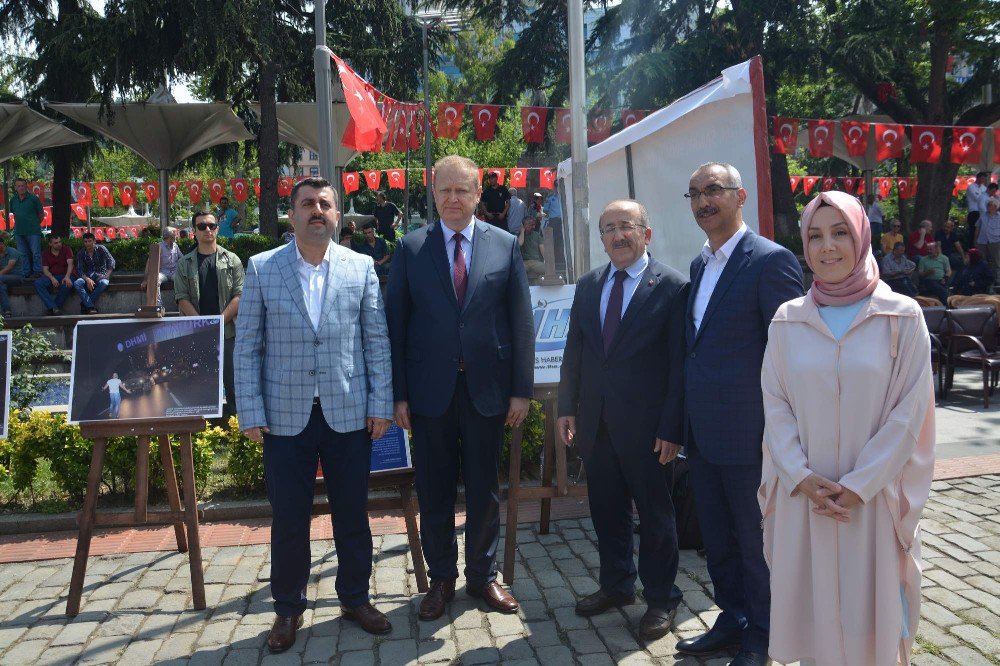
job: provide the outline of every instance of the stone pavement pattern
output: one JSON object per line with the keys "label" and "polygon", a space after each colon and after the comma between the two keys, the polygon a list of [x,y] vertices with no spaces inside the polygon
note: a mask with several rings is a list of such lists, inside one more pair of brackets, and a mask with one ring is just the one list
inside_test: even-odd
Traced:
{"label": "stone pavement pattern", "polygon": [[[391,666],[409,663],[469,664],[504,663],[531,664],[727,664],[728,657],[703,660],[675,658],[675,641],[704,631],[718,617],[704,561],[691,551],[682,552],[678,585],[685,591],[674,634],[644,646],[633,631],[645,607],[641,603],[586,620],[573,613],[575,599],[595,591],[598,557],[590,519],[555,521],[551,535],[539,535],[535,524],[518,530],[519,555],[513,591],[523,605],[519,615],[487,613],[461,589],[447,616],[431,624],[416,621],[418,595],[404,535],[377,536],[373,591],[377,605],[388,614],[395,628],[389,636],[375,638],[340,620],[334,585],[337,565],[330,541],[313,541],[314,564],[305,623],[291,652],[270,656],[263,643],[273,616],[267,585],[258,579],[269,574],[268,547],[260,545],[208,548],[204,552],[208,610],[192,612],[187,557],[170,551],[94,557],[88,569],[81,615],[71,621],[63,615],[72,565],[68,559],[0,565],[0,664],[295,664],[324,663]],[[924,601],[914,665],[997,665],[1000,657],[1000,476],[983,476],[936,483],[924,519]]]}

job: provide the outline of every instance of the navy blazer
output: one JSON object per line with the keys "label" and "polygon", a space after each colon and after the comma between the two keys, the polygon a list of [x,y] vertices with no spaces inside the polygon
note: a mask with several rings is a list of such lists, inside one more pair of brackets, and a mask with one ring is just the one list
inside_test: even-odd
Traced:
{"label": "navy blazer", "polygon": [[587,273],[577,283],[560,375],[558,416],[576,416],[576,440],[582,456],[588,455],[595,441],[602,412],[612,442],[623,453],[647,456],[652,464],[654,439],[658,437],[678,444],[682,442],[684,421],[683,410],[684,314],[686,310],[688,283],[682,274],[650,257],[647,269],[641,277],[609,349],[605,355],[600,316],[600,298],[611,265]]}
{"label": "navy blazer", "polygon": [[400,240],[393,255],[386,298],[387,317],[392,355],[394,401],[408,401],[411,413],[432,417],[440,417],[450,405],[455,390],[460,357],[464,362],[467,386],[476,410],[485,417],[507,413],[510,396],[529,398],[533,396],[534,329],[527,278],[515,236],[477,219],[474,228],[472,257],[464,306],[459,309],[440,222],[412,231]]}
{"label": "navy blazer", "polygon": [[803,275],[798,260],[789,250],[748,230],[729,258],[709,302],[699,330],[694,329],[693,306],[705,263],[701,256],[696,257],[690,266],[691,288],[686,317],[687,356],[684,382],[688,433],[693,434],[696,449],[711,464],[749,465],[761,463],[764,422],[761,383],[761,370],[769,325],[778,307],[783,303],[803,295]]}

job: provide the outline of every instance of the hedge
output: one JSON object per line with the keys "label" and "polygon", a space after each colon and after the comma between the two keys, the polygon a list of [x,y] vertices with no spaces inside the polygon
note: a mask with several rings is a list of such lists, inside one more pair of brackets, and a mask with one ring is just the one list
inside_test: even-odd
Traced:
{"label": "hedge", "polygon": [[[158,241],[159,229],[156,236],[145,238],[116,239],[104,243],[116,261],[116,271],[127,272],[143,272],[149,255],[149,246]],[[245,266],[251,256],[274,248],[283,244],[280,238],[254,234],[252,235],[239,235],[232,238],[222,238],[218,240],[219,245],[237,254]],[[182,251],[186,253],[194,249],[196,242],[193,238],[178,239],[178,244]],[[70,238],[63,242],[74,250],[74,254],[83,247],[82,239]]]}

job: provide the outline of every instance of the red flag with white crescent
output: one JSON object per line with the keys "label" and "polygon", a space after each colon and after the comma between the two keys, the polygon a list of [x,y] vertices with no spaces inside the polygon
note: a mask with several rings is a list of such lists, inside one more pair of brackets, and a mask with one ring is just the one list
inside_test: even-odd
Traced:
{"label": "red flag with white crescent", "polygon": [[521,188],[526,187],[527,177],[527,169],[523,168],[515,168],[510,170],[510,187]]}
{"label": "red flag with white crescent", "polygon": [[815,158],[828,157],[833,156],[833,149],[834,137],[833,133],[835,121],[825,120],[808,120],[809,148],[810,155]]}
{"label": "red flag with white crescent", "polygon": [[611,128],[611,116],[604,111],[594,110],[588,124],[587,135],[587,139],[588,143],[598,143],[605,140],[610,136]]}
{"label": "red flag with white crescent", "polygon": [[866,193],[866,187],[864,178],[857,178],[857,188],[855,192],[855,195],[860,197]]}
{"label": "red flag with white crescent", "polygon": [[81,221],[87,221],[87,207],[79,203],[71,203],[71,208],[76,217]]}
{"label": "red flag with white crescent", "polygon": [[885,177],[881,177],[877,179],[878,181],[878,187],[880,196],[884,199],[888,197],[890,193],[893,181],[892,178]]}
{"label": "red flag with white crescent", "polygon": [[457,139],[461,128],[465,104],[454,102],[441,102],[438,106],[437,136],[441,138]]}
{"label": "red flag with white crescent", "polygon": [[374,190],[378,190],[381,182],[381,171],[377,170],[372,171],[367,171],[363,172],[364,177],[369,189]]}
{"label": "red flag with white crescent", "polygon": [[40,225],[42,227],[51,227],[52,223],[52,206],[43,206],[43,218]]}
{"label": "red flag with white crescent", "polygon": [[774,117],[774,140],[775,140],[773,152],[777,154],[794,154],[797,146],[797,138],[799,123],[798,118],[780,117]]}
{"label": "red flag with white crescent", "polygon": [[201,197],[204,185],[202,180],[187,180],[186,185],[191,203],[196,204],[201,203]]}
{"label": "red flag with white crescent", "polygon": [[98,182],[94,184],[96,192],[98,206],[106,208],[114,207],[115,203],[113,191],[112,183],[108,182]]}
{"label": "red flag with white crescent", "polygon": [[905,135],[903,125],[897,124],[882,124],[880,123],[875,125],[875,129],[876,151],[875,156],[877,161],[882,161],[891,158],[898,158],[902,156],[902,152]]}
{"label": "red flag with white crescent", "polygon": [[121,205],[126,206],[134,205],[137,201],[136,196],[136,184],[133,182],[119,182],[118,184],[119,198]]}
{"label": "red flag with white crescent", "polygon": [[522,129],[523,136],[525,143],[541,144],[544,140],[548,109],[544,107],[524,107],[521,109]]}
{"label": "red flag with white crescent", "polygon": [[982,159],[983,146],[985,139],[985,127],[952,127],[951,163],[978,164]]}
{"label": "red flag with white crescent", "polygon": [[793,193],[795,192],[802,178],[801,176],[790,176],[789,179],[791,191]]}
{"label": "red flag with white crescent", "polygon": [[809,195],[816,184],[821,178],[814,176],[805,176],[803,180],[803,191],[805,195]]}
{"label": "red flag with white crescent", "polygon": [[235,200],[240,203],[245,202],[248,197],[248,191],[247,180],[244,178],[230,179],[230,186]]}
{"label": "red flag with white crescent", "polygon": [[836,182],[836,177],[824,177],[822,180],[822,191],[826,192],[832,190]]}
{"label": "red flag with white crescent", "polygon": [[499,185],[504,185],[505,177],[505,169],[499,168],[492,168],[487,170],[488,174],[495,175],[497,176]]}
{"label": "red flag with white crescent", "polygon": [[387,129],[375,101],[376,90],[343,61],[335,55],[331,54],[338,72],[345,99],[352,122],[345,133],[344,138],[348,140],[353,148],[360,151],[374,150],[375,146],[380,144]]}
{"label": "red flag with white crescent", "polygon": [[867,150],[869,131],[869,123],[858,121],[845,121],[840,122],[842,135],[848,154],[852,156],[865,156]]}
{"label": "red flag with white crescent", "polygon": [[940,160],[943,140],[943,128],[939,126],[930,126],[912,125],[911,130],[911,144],[910,161],[914,163],[935,163]]}
{"label": "red flag with white crescent", "polygon": [[46,204],[45,187],[44,183],[40,182],[29,182],[28,188],[30,192],[38,197],[42,204]]}
{"label": "red flag with white crescent", "polygon": [[92,205],[92,201],[91,186],[89,182],[78,182],[74,184],[76,198],[76,202],[84,206],[88,206]]}
{"label": "red flag with white crescent", "polygon": [[220,202],[221,198],[225,196],[225,184],[224,180],[214,179],[209,181],[208,186],[210,199],[213,204],[217,204]]}
{"label": "red flag with white crescent", "polygon": [[277,191],[279,196],[290,196],[294,183],[294,178],[285,176],[287,177],[279,177],[277,185]]}
{"label": "red flag with white crescent", "polygon": [[252,182],[255,194],[258,199],[260,198],[260,178],[253,178]]}
{"label": "red flag with white crescent", "polygon": [[561,108],[556,110],[555,119],[555,143],[569,145],[571,142],[571,113],[569,108]]}
{"label": "red flag with white crescent", "polygon": [[389,170],[386,170],[386,174],[388,182],[388,187],[394,189],[405,189],[406,185],[405,172],[403,169],[393,169]]}
{"label": "red flag with white crescent", "polygon": [[348,194],[358,191],[360,186],[358,172],[348,172],[344,171],[342,175],[342,181],[345,193]]}
{"label": "red flag with white crescent", "polygon": [[859,179],[855,177],[842,177],[841,179],[844,187],[844,191],[849,194],[854,194],[856,184]]}
{"label": "red flag with white crescent", "polygon": [[159,186],[157,182],[151,181],[144,182],[142,187],[147,200],[150,203],[155,203],[159,197]]}
{"label": "red flag with white crescent", "polygon": [[623,109],[621,112],[621,120],[623,129],[627,128],[645,118],[649,114],[649,110],[633,109]]}
{"label": "red flag with white crescent", "polygon": [[542,188],[551,190],[555,188],[555,182],[556,174],[555,169],[549,168],[541,168],[539,171],[539,175],[540,187]]}
{"label": "red flag with white crescent", "polygon": [[489,141],[494,139],[499,110],[499,106],[495,105],[472,104],[471,109],[471,116],[473,121],[475,136],[478,141]]}
{"label": "red flag with white crescent", "polygon": [[168,202],[172,204],[174,203],[177,195],[180,190],[181,186],[181,181],[170,181],[168,187]]}
{"label": "red flag with white crescent", "polygon": [[900,199],[909,199],[913,193],[911,179],[909,178],[897,178],[896,181],[897,188]]}

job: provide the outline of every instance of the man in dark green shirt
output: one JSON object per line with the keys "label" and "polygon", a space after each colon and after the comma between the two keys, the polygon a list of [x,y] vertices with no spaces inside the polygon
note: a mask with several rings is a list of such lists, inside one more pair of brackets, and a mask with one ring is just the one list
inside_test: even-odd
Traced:
{"label": "man in dark green shirt", "polygon": [[41,241],[41,222],[44,216],[44,211],[40,199],[28,190],[27,180],[23,178],[17,178],[14,185],[15,194],[10,203],[10,212],[14,215],[15,225],[14,232],[18,248],[24,256],[26,267],[26,274],[30,276],[41,274],[42,268]]}
{"label": "man in dark green shirt", "polygon": [[22,273],[23,255],[14,248],[8,248],[7,244],[10,240],[8,235],[5,231],[0,237],[0,311],[5,319],[12,316],[7,287],[19,285],[23,282]]}

